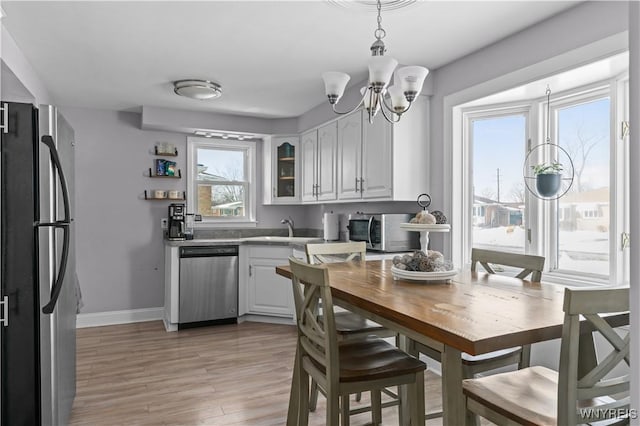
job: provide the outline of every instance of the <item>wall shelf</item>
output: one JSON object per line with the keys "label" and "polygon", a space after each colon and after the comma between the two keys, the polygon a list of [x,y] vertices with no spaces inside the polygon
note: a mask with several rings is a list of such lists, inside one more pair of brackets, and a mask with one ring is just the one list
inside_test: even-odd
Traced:
{"label": "wall shelf", "polygon": [[174,157],[178,156],[178,152],[177,148],[174,148],[174,151],[170,152],[166,152],[158,151],[158,147],[156,145],[154,148],[154,155],[159,156],[167,156]]}
{"label": "wall shelf", "polygon": [[161,175],[153,174],[152,170],[150,167],[148,170],[149,173],[147,177],[154,178],[162,178],[179,179],[182,177],[181,174],[181,170],[179,169],[177,170],[177,174],[173,175]]}
{"label": "wall shelf", "polygon": [[[155,191],[156,190],[147,191],[146,189],[144,192],[144,200],[151,201],[185,201],[186,199],[186,194],[183,190],[182,192],[182,196],[178,198],[164,197],[158,197],[152,196]],[[169,191],[164,191],[167,192]]]}

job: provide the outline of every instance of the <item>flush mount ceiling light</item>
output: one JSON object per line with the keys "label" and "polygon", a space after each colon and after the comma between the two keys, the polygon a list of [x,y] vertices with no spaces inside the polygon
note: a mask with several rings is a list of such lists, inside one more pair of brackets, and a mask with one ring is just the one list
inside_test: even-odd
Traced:
{"label": "flush mount ceiling light", "polygon": [[[375,40],[370,49],[372,56],[368,62],[369,76],[368,85],[360,90],[363,96],[361,100],[351,111],[341,112],[336,110],[336,104],[342,96],[350,77],[347,73],[339,72],[326,72],[322,74],[325,85],[325,91],[334,112],[338,114],[350,114],[363,104],[368,114],[369,121],[371,124],[376,113],[381,110],[386,120],[392,123],[398,122],[402,114],[408,111],[412,103],[421,92],[423,83],[429,71],[428,69],[418,66],[404,66],[393,73],[398,63],[394,58],[384,56],[386,49],[382,39],[387,35],[381,24],[381,1],[377,0],[376,4],[377,10],[377,28],[374,32]],[[387,87],[393,75],[394,85]]]}
{"label": "flush mount ceiling light", "polygon": [[188,79],[190,80],[180,80],[174,82],[174,92],[179,95],[194,99],[201,100],[214,99],[220,97],[222,93],[222,89],[219,84],[206,80]]}

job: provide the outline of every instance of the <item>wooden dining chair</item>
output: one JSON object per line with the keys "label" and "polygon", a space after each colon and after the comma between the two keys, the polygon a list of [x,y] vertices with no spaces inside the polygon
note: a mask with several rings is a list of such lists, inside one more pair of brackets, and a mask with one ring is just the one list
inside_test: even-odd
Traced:
{"label": "wooden dining chair", "polygon": [[492,274],[496,273],[492,265],[500,265],[514,267],[522,270],[514,277],[521,279],[526,279],[531,274],[531,281],[540,282],[545,262],[545,258],[541,256],[516,254],[512,253],[481,249],[476,248],[472,248],[471,259],[471,271],[475,272],[477,263],[480,263],[487,272]]}
{"label": "wooden dining chair", "polygon": [[[337,243],[306,244],[305,248],[308,264],[316,264],[351,261],[357,259],[361,261],[366,261],[366,242],[341,242]],[[357,314],[340,308],[334,309],[334,318],[336,326],[336,332],[339,340],[343,340],[364,337],[370,335],[374,335],[382,338],[395,337],[397,333],[384,327]],[[316,410],[318,395],[318,387],[314,380],[312,381],[309,407],[312,412]],[[397,395],[391,392],[385,391],[388,395],[397,400]],[[355,399],[360,402],[361,396],[358,392]]]}
{"label": "wooden dining chair", "polygon": [[[625,414],[633,414],[629,409],[629,374],[611,378],[611,374],[620,374],[613,369],[623,362],[629,367],[630,332],[621,338],[622,330],[617,330],[606,321],[606,314],[629,312],[629,288],[607,289],[566,289],[564,294],[564,321],[562,333],[559,372],[542,367],[530,367],[522,370],[462,381],[466,407],[469,413],[481,416],[499,425],[555,425],[570,426],[607,420],[614,420],[613,424],[629,424],[629,418],[623,418]],[[596,361],[592,334],[600,334],[610,345],[610,352]],[[581,316],[586,320],[584,325],[580,320]],[[590,351],[585,351],[584,347],[591,347]],[[585,358],[585,352],[593,355]],[[627,315],[625,324],[629,324]]]}
{"label": "wooden dining chair", "polygon": [[[292,257],[289,261],[292,274],[292,285],[297,318],[298,346],[296,363],[299,367],[298,400],[298,426],[308,425],[309,377],[315,380],[327,396],[326,424],[336,426],[340,418],[343,426],[349,426],[349,395],[357,392],[372,391],[378,396],[373,398],[372,420],[374,425],[381,424],[380,392],[384,387],[408,385],[411,425],[424,424],[424,372],[427,365],[383,340],[374,336],[339,341],[337,337],[329,275],[326,266],[304,263]],[[325,310],[320,318],[317,312],[320,302]]]}
{"label": "wooden dining chair", "polygon": [[[495,265],[502,265],[521,269],[514,277],[524,279],[531,274],[531,281],[540,282],[545,261],[545,257],[530,255],[526,255],[479,249],[473,248],[471,255],[471,271],[475,272],[478,262],[489,274],[495,274],[497,269]],[[530,345],[519,346],[476,356],[466,353],[462,353],[463,378],[472,378],[481,373],[516,364],[520,370],[529,366],[531,349]],[[413,350],[424,354],[441,363],[441,354],[438,350],[416,342],[412,342]],[[441,413],[429,413],[426,418],[440,417]]]}

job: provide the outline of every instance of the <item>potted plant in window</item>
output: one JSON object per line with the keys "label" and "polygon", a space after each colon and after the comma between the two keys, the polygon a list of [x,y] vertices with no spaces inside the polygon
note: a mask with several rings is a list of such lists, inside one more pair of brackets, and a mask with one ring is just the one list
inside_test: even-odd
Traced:
{"label": "potted plant in window", "polygon": [[536,178],[536,188],[540,196],[547,197],[552,197],[557,194],[561,186],[561,181],[563,169],[563,165],[558,162],[545,163],[547,162],[532,166],[531,167]]}

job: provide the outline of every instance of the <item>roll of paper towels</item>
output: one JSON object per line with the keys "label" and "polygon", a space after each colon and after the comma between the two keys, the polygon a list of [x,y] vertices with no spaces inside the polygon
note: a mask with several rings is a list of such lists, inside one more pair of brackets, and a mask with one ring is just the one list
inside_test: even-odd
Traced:
{"label": "roll of paper towels", "polygon": [[324,213],[323,218],[323,234],[324,240],[329,241],[339,240],[339,215],[332,213]]}

